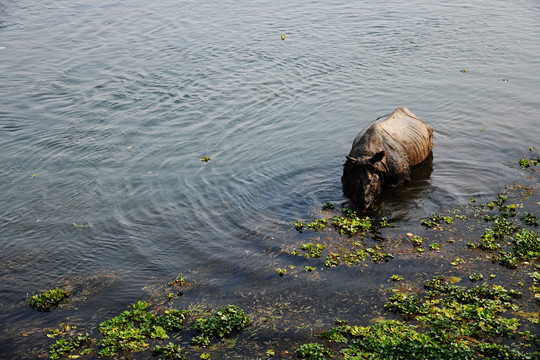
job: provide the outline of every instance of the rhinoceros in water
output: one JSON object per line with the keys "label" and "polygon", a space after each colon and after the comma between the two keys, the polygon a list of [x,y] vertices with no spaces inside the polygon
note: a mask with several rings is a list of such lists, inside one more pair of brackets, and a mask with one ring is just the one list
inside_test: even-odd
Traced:
{"label": "rhinoceros in water", "polygon": [[431,153],[433,146],[433,129],[404,107],[399,107],[392,114],[378,118],[376,122],[357,135],[353,142],[352,148],[344,165],[342,181],[344,195],[350,199],[355,208],[365,211],[369,207],[385,186],[392,187],[398,187],[410,181],[411,168],[421,164]]}

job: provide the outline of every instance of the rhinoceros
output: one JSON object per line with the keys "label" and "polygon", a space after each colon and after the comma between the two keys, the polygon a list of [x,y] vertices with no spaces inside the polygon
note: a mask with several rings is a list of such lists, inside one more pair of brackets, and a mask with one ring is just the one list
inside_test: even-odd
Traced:
{"label": "rhinoceros", "polygon": [[384,187],[396,187],[401,186],[411,180],[411,168],[421,165],[430,154],[433,148],[433,128],[425,123],[404,107],[398,107],[394,112],[387,116],[382,116],[356,136],[344,166],[342,181],[344,195],[349,198],[355,208],[365,212],[374,200],[382,191]]}

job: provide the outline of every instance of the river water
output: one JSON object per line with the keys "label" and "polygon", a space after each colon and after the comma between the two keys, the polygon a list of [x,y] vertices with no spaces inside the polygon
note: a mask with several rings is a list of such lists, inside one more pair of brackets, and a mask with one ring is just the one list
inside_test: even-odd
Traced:
{"label": "river water", "polygon": [[345,203],[340,184],[342,165],[356,134],[376,118],[404,105],[435,129],[433,158],[408,187],[382,196],[374,215],[407,222],[445,208],[469,202],[472,197],[489,200],[505,186],[524,177],[517,163],[532,146],[540,147],[540,4],[537,0],[431,1],[200,1],[20,1],[0,1],[0,322],[9,330],[40,315],[26,306],[27,296],[69,279],[115,274],[115,285],[99,295],[95,308],[107,303],[115,312],[139,297],[146,284],[196,270],[214,274],[214,288],[226,297],[239,290],[265,288],[265,252],[279,249],[284,240],[276,236],[292,229],[295,220],[315,217],[324,202]]}

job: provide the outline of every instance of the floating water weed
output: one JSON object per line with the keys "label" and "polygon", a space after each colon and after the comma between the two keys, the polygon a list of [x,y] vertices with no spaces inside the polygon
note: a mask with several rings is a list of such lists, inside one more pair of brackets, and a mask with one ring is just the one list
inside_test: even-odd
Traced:
{"label": "floating water weed", "polygon": [[326,348],[322,345],[318,343],[308,343],[303,345],[299,348],[296,351],[298,358],[302,359],[313,360],[324,360],[328,357],[332,357],[332,354],[330,350]]}
{"label": "floating water weed", "polygon": [[483,275],[475,272],[469,276],[470,281],[474,282],[483,280]]}
{"label": "floating water weed", "polygon": [[536,259],[540,257],[540,239],[539,235],[527,229],[523,229],[519,232],[513,237],[514,249],[514,253],[522,260],[529,260]]}
{"label": "floating water weed", "polygon": [[457,266],[461,264],[464,264],[465,262],[464,260],[460,258],[456,258],[452,263],[451,261],[451,265]]}
{"label": "floating water weed", "polygon": [[334,204],[330,202],[325,202],[323,205],[322,209],[325,210],[331,210],[335,208]]}
{"label": "floating water weed", "polygon": [[325,228],[325,227],[328,222],[326,219],[322,218],[320,219],[318,219],[311,223],[306,224],[306,228],[309,229],[311,229],[317,232]]}
{"label": "floating water weed", "polygon": [[388,359],[405,360],[413,358],[418,360],[431,359],[473,359],[473,353],[468,347],[466,342],[461,343],[442,338],[436,334],[418,332],[416,326],[410,325],[394,320],[387,320],[371,326],[365,327],[352,326],[345,330],[352,338],[352,345],[342,351],[345,359]]}
{"label": "floating water weed", "polygon": [[[513,204],[508,205],[504,204],[507,200],[508,196],[499,194],[496,200],[492,204],[497,206],[499,213],[495,215],[485,216],[484,219],[494,223],[494,227],[486,229],[478,244],[467,244],[473,249],[478,248],[485,251],[496,252],[492,258],[492,262],[497,262],[506,267],[513,269],[517,268],[520,262],[534,260],[540,258],[540,239],[539,235],[529,229],[523,228],[509,220],[517,215],[516,209],[520,206]],[[534,226],[538,220],[534,214],[527,213],[520,219],[527,225]],[[512,245],[511,249],[506,245]]]}
{"label": "floating water weed", "polygon": [[527,213],[526,214],[522,219],[525,223],[526,224],[532,226],[538,226],[539,222],[537,217],[533,214]]}
{"label": "floating water weed", "polygon": [[393,223],[390,223],[386,217],[381,218],[381,220],[377,221],[372,219],[368,216],[363,217],[359,217],[355,211],[348,209],[343,209],[343,215],[334,217],[332,221],[332,225],[339,229],[341,234],[355,234],[361,231],[368,231],[383,228],[391,227]]}
{"label": "floating water weed", "polygon": [[340,257],[340,255],[335,253],[330,252],[327,257],[324,263],[325,266],[330,268],[333,267],[337,267],[339,263]]}
{"label": "floating water weed", "polygon": [[118,316],[103,322],[99,326],[99,330],[103,335],[103,339],[98,343],[102,349],[99,353],[102,356],[114,356],[126,351],[141,351],[150,345],[146,342],[150,339],[164,339],[169,338],[165,330],[172,330],[177,331],[182,329],[187,312],[178,310],[167,310],[163,316],[157,316],[148,310],[149,303],[139,301],[132,306],[132,310],[124,311]]}
{"label": "floating water weed", "polygon": [[271,357],[275,356],[275,351],[270,349],[271,350],[267,350],[265,354],[267,357]]}
{"label": "floating water weed", "polygon": [[229,335],[235,331],[241,330],[249,324],[249,321],[244,311],[240,308],[234,305],[228,305],[225,307],[218,311],[213,317],[206,319],[198,319],[193,327],[201,333],[192,339],[192,345],[208,346],[213,339],[217,338],[222,338]]}
{"label": "floating water weed", "polygon": [[[453,285],[443,276],[437,276],[423,283],[426,290],[423,296],[408,294],[395,290],[384,306],[387,310],[400,314],[407,320],[414,320],[422,325],[423,333],[418,332],[416,327],[392,320],[365,327],[342,327],[335,330],[352,337],[351,346],[342,351],[346,359],[379,358],[407,359],[414,353],[416,359],[475,359],[481,356],[489,356],[493,359],[533,359],[538,353],[526,353],[515,347],[509,348],[494,341],[497,338],[512,338],[521,324],[519,319],[507,317],[506,313],[520,308],[512,302],[522,294],[514,290],[507,290],[501,286],[481,286],[466,288]],[[529,349],[528,344],[521,344],[523,349]],[[527,338],[534,341],[534,337]]]}
{"label": "floating water weed", "polygon": [[524,159],[520,159],[519,162],[520,167],[523,169],[529,168],[530,166],[529,160],[522,158]]}
{"label": "floating water weed", "polygon": [[152,350],[152,354],[155,356],[162,356],[166,359],[178,359],[185,360],[186,356],[183,352],[183,350],[180,345],[177,345],[173,343],[169,343],[168,345],[164,346],[157,346]]}
{"label": "floating water weed", "polygon": [[410,240],[414,246],[421,246],[423,241],[423,238],[419,236],[416,235],[412,237],[411,236]]}
{"label": "floating water weed", "polygon": [[318,258],[322,255],[322,251],[326,248],[326,246],[323,242],[323,244],[314,243],[308,242],[310,243],[303,244],[301,247],[301,251],[302,249],[305,253],[305,257],[308,258]]}
{"label": "floating water weed", "polygon": [[381,248],[379,246],[375,246],[375,248],[368,248],[365,250],[372,258],[374,262],[387,261],[395,256],[389,253],[383,253]]}
{"label": "floating water weed", "polygon": [[62,289],[58,288],[56,289],[48,290],[43,293],[38,295],[34,295],[29,301],[29,305],[37,310],[42,311],[50,311],[51,308],[58,306],[61,301],[69,296],[69,292]]}
{"label": "floating water weed", "polygon": [[82,347],[92,342],[90,335],[86,334],[78,334],[73,336],[59,339],[50,347],[49,354],[49,359],[55,360],[65,355],[69,358],[76,358],[82,355],[84,355],[93,350],[91,349],[85,349],[80,351],[78,355],[72,354],[77,351]]}
{"label": "floating water weed", "polygon": [[180,274],[172,281],[167,284],[170,286],[181,286],[185,284],[185,279],[187,278],[181,275],[183,274]]}
{"label": "floating water weed", "polygon": [[333,218],[332,225],[333,225],[341,230],[339,231],[343,234],[347,233],[351,234],[355,234],[360,231],[367,231],[371,229],[373,224],[371,219],[367,216],[362,218],[358,217],[356,212],[352,210],[347,209],[343,209],[343,216],[337,216]]}
{"label": "floating water weed", "polygon": [[452,224],[454,219],[450,216],[443,216],[435,214],[433,214],[430,218],[421,220],[421,224],[426,227],[436,229],[442,229],[441,224],[442,220],[443,221],[448,224]]}

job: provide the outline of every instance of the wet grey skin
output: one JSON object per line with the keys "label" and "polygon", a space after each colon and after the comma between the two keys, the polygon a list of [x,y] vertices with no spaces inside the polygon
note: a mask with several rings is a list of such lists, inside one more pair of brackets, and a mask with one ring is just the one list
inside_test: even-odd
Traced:
{"label": "wet grey skin", "polygon": [[344,195],[349,198],[352,204],[357,210],[366,211],[385,187],[400,187],[411,180],[411,169],[421,165],[430,154],[433,148],[433,128],[415,116],[411,111],[404,107],[399,107],[389,115],[378,118],[375,122],[359,133],[354,140],[351,150],[344,165],[342,181]]}

